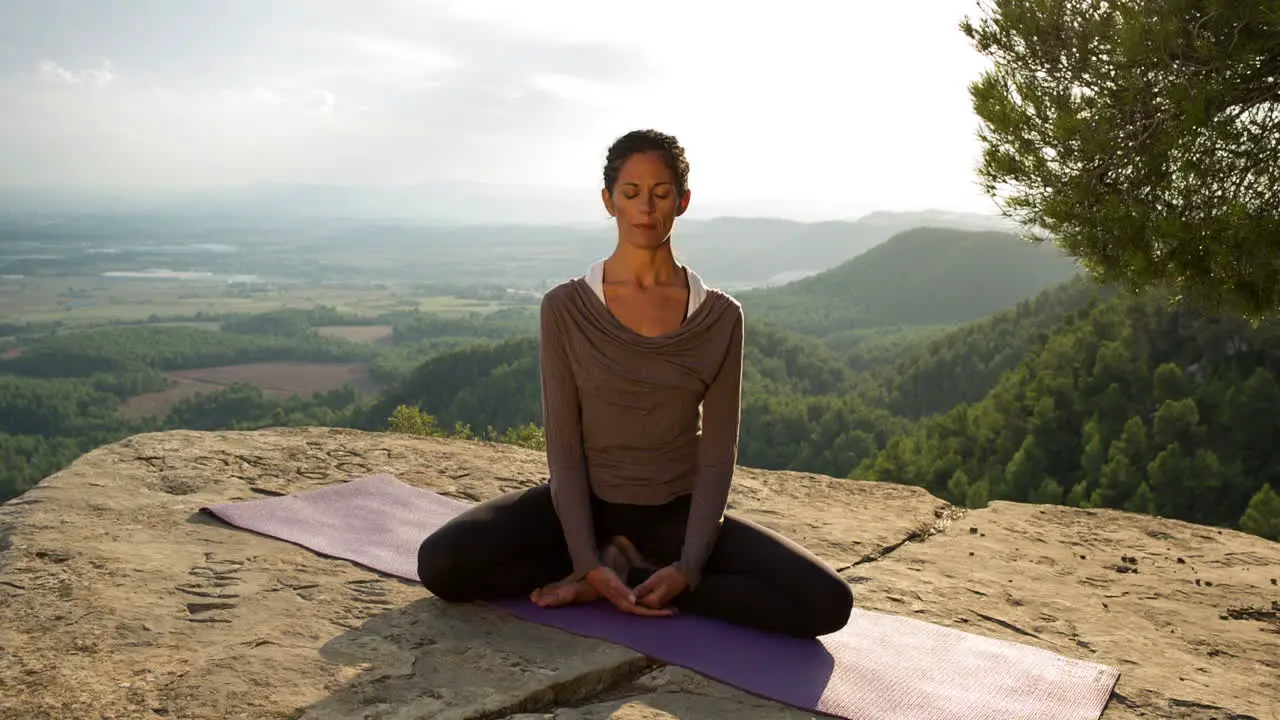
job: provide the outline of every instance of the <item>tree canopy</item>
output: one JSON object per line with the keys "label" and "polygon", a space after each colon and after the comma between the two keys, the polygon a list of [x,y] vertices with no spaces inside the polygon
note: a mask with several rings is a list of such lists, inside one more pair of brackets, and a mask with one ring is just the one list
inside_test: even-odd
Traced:
{"label": "tree canopy", "polygon": [[1280,7],[1272,0],[983,0],[983,17],[963,21],[961,30],[993,65],[969,88],[984,148],[979,174],[984,190],[999,202],[1007,214],[1079,258],[1096,278],[1137,289],[1161,286],[1215,310],[1254,318],[1280,313]]}
{"label": "tree canopy", "polygon": [[[993,499],[1127,509],[1229,527],[1280,540],[1280,430],[1280,321],[1251,324],[1237,317],[1211,315],[1157,292],[1130,297],[1076,278],[979,321],[939,334],[895,333],[904,343],[892,352],[839,354],[822,341],[748,314],[739,461],[743,465],[919,485],[952,502],[978,507]],[[308,320],[279,311],[237,322],[233,332],[159,326],[108,328],[21,339],[17,356],[0,363],[0,501],[14,497],[92,448],[141,432],[180,428],[201,430],[313,425],[477,437],[541,449],[537,337],[522,329],[529,313],[460,320],[401,317],[389,348],[318,336]],[[168,388],[163,370],[287,358],[311,362],[348,361],[370,353],[387,362],[384,386],[375,398],[349,387],[285,398],[253,385],[237,384],[156,406],[148,418],[123,411],[122,400]]]}

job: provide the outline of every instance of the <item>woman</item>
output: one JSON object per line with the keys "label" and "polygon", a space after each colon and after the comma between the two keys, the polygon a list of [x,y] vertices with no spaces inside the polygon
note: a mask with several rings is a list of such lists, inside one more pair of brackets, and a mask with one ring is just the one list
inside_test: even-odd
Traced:
{"label": "woman", "polygon": [[652,617],[687,611],[769,631],[809,637],[835,632],[846,623],[853,605],[849,585],[815,556],[769,529],[724,513],[737,455],[743,356],[743,312],[733,297],[703,284],[695,272],[676,263],[669,243],[674,221],[689,207],[688,164],[676,138],[649,130],[627,133],[610,148],[604,170],[603,203],[618,227],[616,250],[587,273],[547,292],[541,306],[542,398],[550,484],[492,499],[461,514],[427,538],[419,550],[419,573],[423,586],[446,601],[475,601],[524,595],[543,608],[606,599],[622,611]]}

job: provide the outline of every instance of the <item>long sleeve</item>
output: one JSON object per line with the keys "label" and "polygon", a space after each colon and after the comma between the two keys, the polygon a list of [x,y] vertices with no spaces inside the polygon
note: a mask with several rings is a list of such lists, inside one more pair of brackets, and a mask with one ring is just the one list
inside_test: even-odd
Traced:
{"label": "long sleeve", "polygon": [[581,411],[578,391],[565,343],[566,336],[550,296],[544,296],[540,312],[540,364],[543,422],[553,504],[561,523],[572,562],[574,577],[581,577],[599,565],[593,522],[582,435]]}
{"label": "long sleeve", "polygon": [[717,374],[708,389],[702,404],[702,433],[698,450],[699,473],[692,497],[682,555],[677,565],[693,589],[701,580],[703,567],[713,547],[722,523],[736,463],[739,439],[744,341],[744,320],[739,307],[725,357]]}

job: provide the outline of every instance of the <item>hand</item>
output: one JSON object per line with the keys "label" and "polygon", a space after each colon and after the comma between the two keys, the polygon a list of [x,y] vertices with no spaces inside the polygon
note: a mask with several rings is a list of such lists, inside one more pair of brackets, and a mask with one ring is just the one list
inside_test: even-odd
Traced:
{"label": "hand", "polygon": [[635,594],[640,605],[651,608],[663,608],[672,600],[688,587],[688,582],[682,571],[674,565],[668,565],[652,574],[648,579],[635,589]]}
{"label": "hand", "polygon": [[674,610],[648,607],[636,603],[636,593],[623,582],[612,569],[605,566],[600,566],[590,571],[586,576],[587,582],[602,596],[608,600],[621,611],[644,616],[664,617],[674,615]]}

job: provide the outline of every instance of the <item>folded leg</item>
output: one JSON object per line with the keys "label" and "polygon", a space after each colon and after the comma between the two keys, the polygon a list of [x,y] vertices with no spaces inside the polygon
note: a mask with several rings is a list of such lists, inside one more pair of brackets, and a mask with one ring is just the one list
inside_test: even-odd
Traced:
{"label": "folded leg", "polygon": [[449,521],[421,543],[418,555],[418,571],[423,587],[444,600],[461,602],[503,599],[526,596],[535,589],[571,574],[572,566],[560,523],[552,502],[549,486],[544,484],[527,490],[517,491],[480,503]]}
{"label": "folded leg", "polygon": [[681,611],[714,617],[733,623],[796,636],[813,637],[834,632],[846,624],[852,610],[853,600],[851,588],[832,568],[798,544],[762,526],[737,517],[726,516],[698,587],[676,597],[675,604]]}

